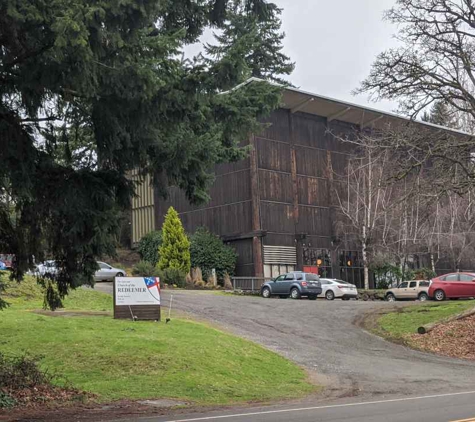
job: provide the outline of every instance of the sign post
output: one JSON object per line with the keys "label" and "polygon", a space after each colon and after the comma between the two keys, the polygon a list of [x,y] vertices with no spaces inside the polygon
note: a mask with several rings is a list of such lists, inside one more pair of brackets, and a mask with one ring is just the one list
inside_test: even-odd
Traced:
{"label": "sign post", "polygon": [[160,321],[160,303],[161,299],[160,290],[160,281],[158,277],[116,277],[114,283],[114,318],[117,319],[150,320]]}

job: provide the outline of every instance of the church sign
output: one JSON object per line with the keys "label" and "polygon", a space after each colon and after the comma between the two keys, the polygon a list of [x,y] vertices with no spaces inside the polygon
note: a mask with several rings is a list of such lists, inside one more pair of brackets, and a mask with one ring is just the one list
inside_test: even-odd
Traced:
{"label": "church sign", "polygon": [[161,299],[160,290],[160,281],[158,277],[116,277],[114,283],[114,318],[140,320],[160,320],[160,303]]}

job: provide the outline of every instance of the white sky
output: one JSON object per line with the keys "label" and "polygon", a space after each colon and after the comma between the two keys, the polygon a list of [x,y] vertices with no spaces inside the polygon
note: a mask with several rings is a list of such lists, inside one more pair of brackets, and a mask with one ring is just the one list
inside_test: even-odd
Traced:
{"label": "white sky", "polygon": [[395,4],[395,0],[273,0],[282,10],[283,31],[287,34],[283,44],[285,52],[296,63],[296,67],[290,79],[292,83],[303,90],[392,112],[397,108],[397,104],[388,102],[369,103],[365,95],[353,96],[351,93],[368,74],[377,54],[397,44],[392,35],[397,31],[397,27],[382,19],[383,12]]}
{"label": "white sky", "polygon": [[[371,104],[365,95],[353,96],[351,93],[369,73],[371,65],[378,53],[396,45],[393,35],[397,32],[397,27],[382,20],[383,12],[395,4],[395,0],[271,0],[283,9],[282,16],[282,28],[286,35],[284,42],[284,51],[297,65],[289,80],[298,88],[310,92],[387,111],[395,111],[398,104],[385,101]],[[199,44],[186,48],[187,54],[197,54],[200,49]],[[201,41],[213,43],[211,31],[207,31]]]}

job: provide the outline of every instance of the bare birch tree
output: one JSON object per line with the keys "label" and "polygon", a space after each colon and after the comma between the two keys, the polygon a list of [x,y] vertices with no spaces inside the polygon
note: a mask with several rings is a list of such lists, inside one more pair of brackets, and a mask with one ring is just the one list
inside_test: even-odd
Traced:
{"label": "bare birch tree", "polygon": [[380,151],[372,148],[373,137],[363,134],[360,138],[361,143],[358,154],[349,159],[345,175],[335,175],[339,183],[339,189],[334,189],[338,200],[339,210],[343,217],[340,222],[339,230],[353,237],[361,247],[364,276],[364,288],[369,289],[369,269],[375,244],[381,233],[381,227],[385,225],[385,218],[391,199],[391,187],[387,182],[387,175],[385,171],[389,163],[389,151]]}
{"label": "bare birch tree", "polygon": [[[415,118],[430,107],[441,103],[448,107],[450,113],[456,113],[458,121],[457,128],[473,133],[475,116],[475,6],[472,0],[397,0],[395,6],[386,12],[385,18],[398,27],[397,37],[401,46],[383,52],[377,56],[369,75],[363,82],[357,93],[369,93],[373,99],[388,99],[400,101],[400,111]],[[435,177],[433,189],[443,194],[451,191],[464,194],[475,185],[475,174],[473,166],[469,165],[475,149],[475,142],[473,136],[462,136],[458,133],[426,129],[419,132],[420,124],[415,128],[410,125],[405,130],[382,137],[382,145],[394,148],[400,164],[398,177],[406,177],[414,168],[433,167],[438,171],[439,183]],[[456,168],[461,177],[452,178]]]}

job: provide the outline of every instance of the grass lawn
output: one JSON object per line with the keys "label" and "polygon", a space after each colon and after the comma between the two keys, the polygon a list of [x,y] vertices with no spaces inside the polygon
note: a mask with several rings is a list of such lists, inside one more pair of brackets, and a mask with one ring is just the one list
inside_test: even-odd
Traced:
{"label": "grass lawn", "polygon": [[439,303],[433,303],[403,308],[397,311],[385,314],[378,319],[377,324],[374,330],[376,333],[390,339],[397,340],[404,340],[406,336],[417,332],[417,328],[423,325],[441,320],[452,315],[460,313],[470,308],[475,307],[475,301],[469,300],[464,301],[450,301]]}
{"label": "grass lawn", "polygon": [[[32,279],[27,279],[24,284],[14,285],[7,290],[6,300],[11,303],[10,307],[0,313],[0,351],[7,354],[19,354],[26,353],[43,356],[42,365],[51,371],[62,376],[75,387],[98,395],[98,400],[103,401],[122,399],[174,398],[193,401],[199,404],[224,404],[248,401],[264,401],[273,399],[300,397],[317,389],[307,381],[306,374],[301,368],[276,354],[248,341],[225,333],[203,324],[174,318],[170,324],[116,320],[106,316],[61,316],[53,317],[34,313],[29,310],[42,308],[41,291]],[[108,295],[91,290],[81,290],[72,293],[65,302],[65,310],[112,310],[112,298]]]}

